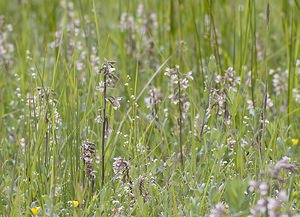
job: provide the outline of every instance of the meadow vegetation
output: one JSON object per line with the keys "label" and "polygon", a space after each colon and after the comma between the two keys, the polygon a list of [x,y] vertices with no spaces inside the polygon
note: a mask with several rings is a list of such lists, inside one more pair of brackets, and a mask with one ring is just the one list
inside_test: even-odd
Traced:
{"label": "meadow vegetation", "polygon": [[298,173],[299,160],[300,114],[300,4],[298,0],[152,0],[43,0],[0,0],[0,216],[208,216],[212,217],[233,216],[248,217],[269,216],[300,216],[300,177]]}

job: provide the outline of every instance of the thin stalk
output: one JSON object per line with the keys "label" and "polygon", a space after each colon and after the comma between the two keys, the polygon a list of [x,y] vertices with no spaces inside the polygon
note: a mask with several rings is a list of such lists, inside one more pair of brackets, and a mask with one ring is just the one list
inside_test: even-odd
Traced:
{"label": "thin stalk", "polygon": [[[48,168],[48,157],[49,141],[49,135],[48,130],[49,132],[49,126],[48,128],[49,123],[48,123],[49,121],[47,116],[48,114],[48,113],[47,111],[44,118],[45,120],[45,125],[47,128],[45,129],[47,129],[45,133],[45,149],[44,164],[45,168]],[[48,100],[46,97],[47,102],[46,100],[47,104],[48,104]],[[48,105],[47,106],[48,108]]]}
{"label": "thin stalk", "polygon": [[259,146],[259,151],[261,160],[265,159],[264,158],[264,152],[263,154],[264,148],[264,134],[265,130],[266,114],[267,101],[268,95],[268,85],[267,80],[266,78],[265,91],[264,97],[263,101],[262,110],[260,121],[261,121],[260,126],[260,130],[258,142]]}
{"label": "thin stalk", "polygon": [[193,22],[194,34],[194,38],[196,46],[196,48],[197,62],[196,60],[197,69],[200,73],[201,71],[200,82],[201,88],[199,88],[199,94],[202,98],[204,94],[205,83],[204,70],[202,70],[203,68],[202,57],[203,55],[201,50],[200,41],[201,40],[200,33],[200,29],[198,32],[198,29],[196,21],[196,11],[195,13],[196,6],[194,5],[192,5],[191,10],[192,10]]}
{"label": "thin stalk", "polygon": [[102,186],[104,186],[104,182],[105,168],[104,159],[105,161],[105,133],[107,124],[106,107],[107,89],[107,72],[106,69],[103,73],[104,90],[103,91],[103,117],[104,117],[103,121],[102,132],[102,176],[101,180]]}
{"label": "thin stalk", "polygon": [[219,51],[219,47],[218,43],[217,34],[216,26],[214,21],[213,10],[213,6],[211,1],[208,1],[209,5],[209,14],[211,23],[211,27],[213,32],[213,37],[214,43],[213,47],[216,59],[216,61],[218,68],[219,72],[218,74],[224,75],[224,73],[222,69],[221,59]]}
{"label": "thin stalk", "polygon": [[255,92],[256,87],[257,69],[257,58],[256,39],[256,9],[255,2],[249,1],[249,6],[250,14],[249,12],[250,18],[251,36],[251,43],[252,41],[251,48],[251,91],[251,95],[254,109],[256,107]]}
{"label": "thin stalk", "polygon": [[179,127],[179,134],[180,156],[181,165],[183,166],[183,150],[182,145],[183,147],[182,140],[182,118],[183,120],[182,115],[182,109],[181,92],[181,87],[179,75],[179,71],[177,70],[178,86],[178,93],[179,101],[178,105],[179,113],[179,119],[178,123]]}
{"label": "thin stalk", "polygon": [[287,121],[288,126],[290,126],[291,121],[290,121],[291,103],[291,98],[292,80],[291,82],[293,66],[292,65],[294,62],[293,43],[294,41],[294,18],[293,20],[294,14],[294,9],[292,12],[290,25],[291,27],[290,26],[288,45],[288,84],[288,88],[287,95],[288,93],[287,100],[287,108],[288,112]]}
{"label": "thin stalk", "polygon": [[264,58],[266,62],[265,67],[265,72],[264,76],[265,82],[265,91],[263,103],[262,108],[261,118],[260,135],[260,142],[259,140],[260,146],[260,152],[261,160],[265,159],[264,158],[264,152],[263,154],[264,149],[263,144],[264,146],[264,136],[265,130],[266,112],[267,107],[268,91],[268,65],[267,54],[268,44],[269,26],[269,22],[270,12],[269,3],[268,1],[266,8],[266,36],[265,43]]}

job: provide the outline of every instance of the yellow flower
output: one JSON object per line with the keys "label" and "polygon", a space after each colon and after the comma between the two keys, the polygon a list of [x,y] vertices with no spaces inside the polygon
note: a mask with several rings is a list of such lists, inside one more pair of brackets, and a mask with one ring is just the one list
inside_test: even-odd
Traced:
{"label": "yellow flower", "polygon": [[40,210],[40,207],[34,207],[30,209],[32,210],[31,211],[33,215],[38,215]]}
{"label": "yellow flower", "polygon": [[291,140],[293,145],[298,145],[299,141],[299,139],[293,139]]}
{"label": "yellow flower", "polygon": [[73,200],[72,202],[74,207],[78,207],[79,205],[79,201],[77,200]]}

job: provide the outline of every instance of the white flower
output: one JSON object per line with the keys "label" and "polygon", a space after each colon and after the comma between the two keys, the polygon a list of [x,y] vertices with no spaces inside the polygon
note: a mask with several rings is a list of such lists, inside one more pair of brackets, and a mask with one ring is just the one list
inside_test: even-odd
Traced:
{"label": "white flower", "polygon": [[100,83],[96,86],[96,90],[102,92],[104,91],[104,82],[100,81],[102,82],[98,82]]}

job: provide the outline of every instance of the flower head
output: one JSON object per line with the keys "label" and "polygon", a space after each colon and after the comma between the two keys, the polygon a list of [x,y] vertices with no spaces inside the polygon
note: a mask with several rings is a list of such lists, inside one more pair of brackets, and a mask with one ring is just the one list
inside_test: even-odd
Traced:
{"label": "flower head", "polygon": [[86,141],[86,142],[82,144],[82,154],[81,158],[86,167],[86,173],[91,180],[93,180],[97,177],[96,176],[94,173],[93,167],[93,163],[96,152],[96,148],[95,144],[89,141]]}
{"label": "flower head", "polygon": [[79,206],[79,201],[77,200],[73,200],[72,203],[75,208]]}
{"label": "flower head", "polygon": [[293,173],[297,173],[298,169],[296,165],[290,163],[290,158],[289,158],[285,156],[279,161],[278,161],[272,169],[271,172],[272,172],[272,176],[275,180],[276,179],[280,181],[284,181],[283,180],[279,175],[281,170],[283,170],[283,169]]}
{"label": "flower head", "polygon": [[224,204],[220,202],[218,203],[217,203],[213,209],[212,208],[210,215],[208,216],[213,217],[221,217],[228,216],[228,211],[225,203],[225,206]]}
{"label": "flower head", "polygon": [[291,140],[293,145],[298,145],[299,141],[299,139],[295,139],[295,138]]}
{"label": "flower head", "polygon": [[116,175],[116,179],[122,180],[120,181],[123,183],[130,182],[130,175],[129,177],[130,166],[129,162],[120,157],[118,157],[113,159],[116,161],[114,161],[113,166],[114,174]]}
{"label": "flower head", "polygon": [[39,214],[40,210],[40,207],[33,207],[32,206],[31,211],[34,216]]}

